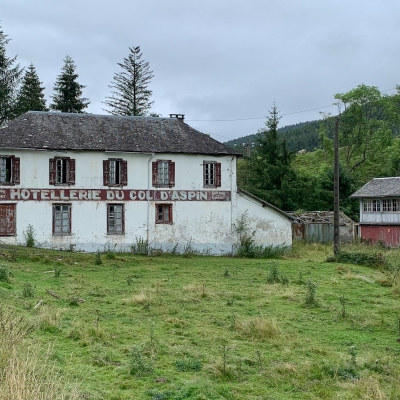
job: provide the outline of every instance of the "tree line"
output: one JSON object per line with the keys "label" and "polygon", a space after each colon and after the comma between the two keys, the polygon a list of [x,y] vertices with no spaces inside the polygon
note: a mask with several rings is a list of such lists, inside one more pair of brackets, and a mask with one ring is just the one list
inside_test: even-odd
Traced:
{"label": "tree line", "polygon": [[333,210],[333,139],[335,118],[339,118],[340,174],[340,201],[342,210],[355,219],[358,212],[358,202],[348,198],[352,193],[369,180],[375,177],[395,176],[400,173],[400,139],[395,137],[400,123],[400,87],[397,85],[397,93],[390,95],[383,95],[377,87],[361,84],[347,93],[339,93],[334,96],[335,102],[338,106],[338,113],[334,116],[328,114],[319,122],[317,130],[319,143],[319,148],[310,153],[296,154],[288,148],[287,136],[280,134],[278,127],[280,118],[277,106],[273,105],[266,120],[265,127],[259,130],[255,138],[255,145],[238,164],[238,185],[280,208],[287,211],[306,210]]}
{"label": "tree line", "polygon": [[[77,67],[71,56],[67,55],[63,60],[64,64],[55,82],[51,99],[51,103],[47,105],[43,87],[33,62],[26,68],[21,68],[16,56],[12,57],[7,56],[6,47],[11,40],[0,27],[0,125],[29,111],[47,111],[51,110],[72,113],[83,113],[90,103],[89,99],[83,97],[83,90],[86,86],[79,83],[78,78]],[[115,73],[109,87],[112,93],[102,102],[105,106],[104,111],[114,115],[134,116],[157,115],[150,112],[153,104],[151,100],[152,92],[148,87],[154,75],[150,68],[149,63],[143,60],[140,46],[129,48],[129,54],[121,63],[117,63],[122,71]]]}

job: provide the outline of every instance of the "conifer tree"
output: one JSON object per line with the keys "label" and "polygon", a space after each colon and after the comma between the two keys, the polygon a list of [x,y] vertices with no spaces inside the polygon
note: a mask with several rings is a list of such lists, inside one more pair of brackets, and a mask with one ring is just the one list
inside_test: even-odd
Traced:
{"label": "conifer tree", "polygon": [[44,87],[41,87],[41,83],[37,74],[35,67],[32,62],[24,74],[22,81],[21,87],[19,91],[16,104],[16,108],[15,112],[16,116],[21,115],[29,111],[47,111],[46,102],[43,91],[44,91]]}
{"label": "conifer tree", "polygon": [[71,57],[67,55],[64,60],[64,65],[62,68],[60,75],[58,75],[54,88],[55,94],[52,96],[53,102],[50,106],[51,109],[69,113],[84,113],[83,109],[87,108],[90,103],[88,99],[82,97],[82,89],[87,87],[79,84],[76,80],[79,75],[75,72],[76,66]]}
{"label": "conifer tree", "polygon": [[155,102],[149,101],[153,92],[147,88],[153,77],[153,71],[150,70],[149,63],[141,59],[142,55],[139,46],[133,48],[129,48],[130,53],[128,58],[124,58],[123,63],[117,63],[124,71],[114,74],[114,78],[109,87],[112,89],[111,96],[106,97],[106,101],[102,102],[110,108],[104,110],[114,115],[137,116],[148,115],[152,105]]}
{"label": "conifer tree", "polygon": [[0,26],[0,126],[14,117],[14,110],[17,90],[23,70],[20,68],[19,64],[13,65],[16,60],[16,56],[12,58],[7,57],[6,52],[6,46],[10,40],[7,35],[4,34]]}

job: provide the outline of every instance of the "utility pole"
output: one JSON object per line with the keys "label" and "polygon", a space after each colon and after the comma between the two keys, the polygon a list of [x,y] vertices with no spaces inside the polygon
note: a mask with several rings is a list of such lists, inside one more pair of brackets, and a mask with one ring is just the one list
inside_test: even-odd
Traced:
{"label": "utility pole", "polygon": [[339,253],[340,249],[339,218],[339,197],[340,193],[339,188],[339,125],[340,113],[335,119],[334,145],[334,254],[335,256]]}

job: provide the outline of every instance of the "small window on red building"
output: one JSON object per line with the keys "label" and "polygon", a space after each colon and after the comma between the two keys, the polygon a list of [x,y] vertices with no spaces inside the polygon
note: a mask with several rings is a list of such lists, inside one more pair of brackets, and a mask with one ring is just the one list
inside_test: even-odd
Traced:
{"label": "small window on red building", "polygon": [[152,183],[154,187],[175,187],[175,162],[168,160],[158,160],[152,163]]}
{"label": "small window on red building", "polygon": [[13,156],[0,156],[0,185],[15,185],[20,183],[20,158]]}
{"label": "small window on red building", "polygon": [[122,159],[113,159],[112,158],[103,161],[103,186],[127,186],[127,161]]}
{"label": "small window on red building", "polygon": [[172,204],[156,204],[156,224],[172,224],[173,220],[172,215]]}
{"label": "small window on red building", "polygon": [[219,163],[212,161],[204,161],[203,164],[203,186],[206,188],[220,187],[221,185],[221,163]]}
{"label": "small window on red building", "polygon": [[49,185],[75,185],[75,160],[68,157],[57,157],[49,159]]}
{"label": "small window on red building", "polygon": [[16,236],[16,204],[0,204],[0,236]]}

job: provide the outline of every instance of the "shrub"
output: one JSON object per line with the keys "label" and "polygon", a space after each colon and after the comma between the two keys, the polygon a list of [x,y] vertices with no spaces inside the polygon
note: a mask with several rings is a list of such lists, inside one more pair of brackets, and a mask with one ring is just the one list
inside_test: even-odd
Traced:
{"label": "shrub", "polygon": [[29,224],[26,231],[24,231],[24,235],[26,240],[26,246],[29,247],[34,247],[35,243],[34,234],[35,236],[35,231],[32,225]]}
{"label": "shrub", "polygon": [[131,359],[130,364],[130,374],[135,376],[140,377],[151,374],[154,370],[154,357],[150,357],[145,354],[145,351],[143,345],[134,345],[131,350],[130,355]]}
{"label": "shrub", "polygon": [[0,265],[0,281],[2,281],[8,283],[10,282],[10,275],[9,271],[7,267],[3,266]]}
{"label": "shrub", "polygon": [[23,297],[27,298],[31,298],[34,297],[35,285],[31,284],[33,283],[27,282],[29,283],[25,283],[23,287]]}
{"label": "shrub", "polygon": [[358,265],[362,265],[377,268],[381,267],[385,268],[389,268],[389,264],[386,259],[385,255],[382,253],[373,253],[353,252],[349,252],[341,251],[337,253],[337,255],[332,257],[328,257],[326,261],[329,262],[340,262],[353,264]]}

